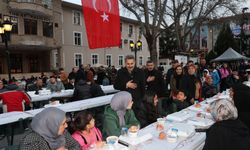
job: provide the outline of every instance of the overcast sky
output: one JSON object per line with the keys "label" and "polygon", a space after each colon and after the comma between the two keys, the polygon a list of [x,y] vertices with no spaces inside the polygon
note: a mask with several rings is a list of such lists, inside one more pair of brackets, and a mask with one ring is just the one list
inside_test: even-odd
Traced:
{"label": "overcast sky", "polygon": [[[250,4],[250,0],[245,0],[247,1],[243,4],[241,5],[243,6],[238,6],[243,8],[244,7],[248,7],[249,9],[247,12],[250,12]],[[67,1],[68,2],[77,4],[81,5],[81,0],[64,0],[62,1]],[[131,13],[130,15],[126,14],[126,12],[120,12],[121,14],[119,15],[124,16],[131,16]],[[133,17],[132,18],[134,17],[132,14]]]}

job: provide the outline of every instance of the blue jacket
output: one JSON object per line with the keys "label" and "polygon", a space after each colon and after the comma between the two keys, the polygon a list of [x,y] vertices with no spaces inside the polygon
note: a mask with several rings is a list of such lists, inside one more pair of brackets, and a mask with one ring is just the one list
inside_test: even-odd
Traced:
{"label": "blue jacket", "polygon": [[216,88],[220,82],[220,77],[217,70],[212,70],[214,71],[209,73],[211,74],[213,80],[213,84]]}

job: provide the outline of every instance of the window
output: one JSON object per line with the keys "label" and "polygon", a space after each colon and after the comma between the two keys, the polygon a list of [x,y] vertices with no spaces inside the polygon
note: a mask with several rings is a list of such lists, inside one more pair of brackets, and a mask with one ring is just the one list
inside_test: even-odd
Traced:
{"label": "window", "polygon": [[120,23],[120,32],[122,32],[122,23]]}
{"label": "window", "polygon": [[133,33],[133,25],[129,25],[129,34],[128,32],[129,37],[131,37]]}
{"label": "window", "polygon": [[120,42],[119,48],[123,48],[123,39],[121,39]]}
{"label": "window", "polygon": [[20,54],[10,54],[10,59],[11,73],[22,73],[22,55]]}
{"label": "window", "polygon": [[112,55],[111,54],[107,54],[106,57],[106,64],[107,66],[111,66],[112,64]]}
{"label": "window", "polygon": [[80,67],[80,65],[81,65],[83,61],[82,60],[82,54],[75,54],[75,65],[76,67]]}
{"label": "window", "polygon": [[93,54],[91,55],[92,61],[92,65],[98,64],[98,54]]}
{"label": "window", "polygon": [[59,56],[57,52],[54,52],[54,67],[57,68],[59,67]]}
{"label": "window", "polygon": [[142,66],[143,64],[143,57],[141,55],[139,58],[139,65]]}
{"label": "window", "polygon": [[51,22],[43,22],[43,36],[49,37],[53,37],[53,23]]}
{"label": "window", "polygon": [[39,61],[38,56],[30,56],[29,59],[29,68],[30,72],[39,72]]}
{"label": "window", "polygon": [[74,45],[78,45],[81,46],[81,37],[82,37],[80,32],[74,32]]}
{"label": "window", "polygon": [[12,28],[11,32],[15,34],[18,34],[18,18],[16,17],[11,17],[11,21],[13,24],[12,23]]}
{"label": "window", "polygon": [[81,13],[78,11],[73,11],[73,24],[78,25],[82,24],[81,23]]}
{"label": "window", "polygon": [[125,56],[122,55],[118,56],[118,64],[119,66],[123,66],[124,64],[124,57]]}
{"label": "window", "polygon": [[42,0],[42,4],[43,4],[45,8],[52,8],[52,0]]}
{"label": "window", "polygon": [[151,57],[149,56],[148,55],[147,60],[151,60]]}
{"label": "window", "polygon": [[139,35],[141,36],[143,34],[143,30],[142,27],[139,27]]}
{"label": "window", "polygon": [[25,34],[28,34],[37,35],[37,20],[28,19],[24,19],[24,22]]}

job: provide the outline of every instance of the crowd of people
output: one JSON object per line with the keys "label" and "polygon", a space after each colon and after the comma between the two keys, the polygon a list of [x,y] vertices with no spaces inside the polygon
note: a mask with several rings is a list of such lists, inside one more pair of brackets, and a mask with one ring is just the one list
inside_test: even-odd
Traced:
{"label": "crowd of people", "polygon": [[[171,61],[172,66],[165,75],[162,70],[156,68],[152,60],[147,61],[145,67],[141,68],[136,66],[134,56],[128,55],[125,59],[125,66],[117,71],[114,67],[93,69],[90,65],[82,65],[78,68],[74,67],[71,73],[67,74],[62,67],[58,73],[52,74],[49,78],[42,73],[40,78],[22,79],[27,84],[22,89],[18,89],[18,86],[12,83],[5,86],[4,81],[0,81],[0,97],[7,106],[7,111],[23,111],[24,109],[20,107],[24,99],[28,106],[30,98],[21,91],[38,91],[45,88],[53,92],[58,92],[65,89],[74,89],[74,93],[70,101],[75,101],[105,95],[100,86],[112,84],[114,88],[121,91],[113,96],[110,104],[100,111],[94,111],[102,114],[101,128],[96,127],[93,111],[84,111],[76,114],[71,121],[68,128],[64,112],[56,108],[49,108],[45,109],[34,117],[31,124],[31,132],[21,141],[20,150],[31,149],[54,149],[58,150],[69,149],[88,149],[94,146],[98,147],[103,145],[103,139],[111,135],[119,136],[124,128],[128,129],[133,128],[144,127],[154,122],[159,118],[186,108],[193,104],[204,100],[230,88],[230,99],[226,99],[218,100],[211,104],[211,113],[216,123],[209,128],[204,149],[235,149],[239,144],[242,149],[250,149],[247,144],[250,140],[249,127],[250,129],[250,112],[248,106],[250,106],[249,100],[246,98],[250,96],[250,88],[242,83],[245,81],[250,81],[250,62],[244,63],[237,67],[231,66],[227,63],[220,65],[215,63],[207,64],[205,59],[200,59],[200,64],[196,64],[192,61],[188,61],[185,66],[176,60]],[[19,93],[18,97],[18,106],[12,104],[8,108],[8,104],[9,97],[13,96],[10,86],[15,86],[15,95]],[[69,131],[64,131],[66,127]]]}

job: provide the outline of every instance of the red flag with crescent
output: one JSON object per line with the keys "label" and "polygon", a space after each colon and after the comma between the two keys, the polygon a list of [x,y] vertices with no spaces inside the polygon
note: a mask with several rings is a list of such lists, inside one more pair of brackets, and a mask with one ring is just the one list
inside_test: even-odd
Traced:
{"label": "red flag with crescent", "polygon": [[84,18],[86,29],[88,40],[89,47],[90,49],[99,48],[110,47],[119,46],[120,44],[121,35],[120,30],[120,20],[119,11],[118,0],[82,0],[82,5]]}

